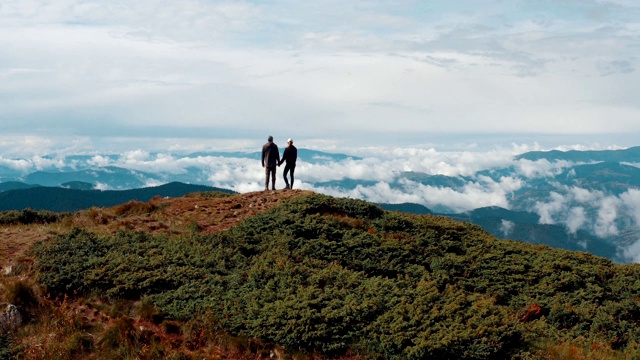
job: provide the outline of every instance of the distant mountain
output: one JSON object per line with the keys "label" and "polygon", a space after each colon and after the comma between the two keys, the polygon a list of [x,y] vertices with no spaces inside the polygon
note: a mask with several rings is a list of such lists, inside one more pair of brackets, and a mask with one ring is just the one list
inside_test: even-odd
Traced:
{"label": "distant mountain", "polygon": [[160,182],[159,176],[135,170],[131,170],[113,166],[106,166],[108,167],[95,168],[69,172],[50,172],[40,171],[29,174],[24,178],[24,183],[37,184],[44,186],[60,186],[61,184],[79,181],[92,184],[105,184],[112,188],[123,189],[139,188],[145,186],[152,180]]}
{"label": "distant mountain", "polygon": [[6,182],[1,182],[0,185],[0,192],[11,190],[18,190],[30,188],[40,186],[38,185],[28,184],[21,182],[13,181],[10,181]]}
{"label": "distant mountain", "polygon": [[525,159],[534,161],[544,159],[552,161],[564,160],[574,162],[593,162],[597,161],[614,162],[640,162],[640,146],[636,147],[632,147],[627,149],[613,150],[576,151],[578,150],[564,151],[553,150],[551,151],[539,151],[529,152],[516,156],[516,160]]}
{"label": "distant mountain", "polygon": [[15,169],[2,165],[0,165],[0,182],[5,182],[18,181],[19,177],[23,174]]}
{"label": "distant mountain", "polygon": [[514,211],[498,207],[486,207],[460,214],[446,214],[445,216],[455,220],[469,222],[479,225],[484,229],[498,238],[521,241],[536,244],[542,244],[557,248],[575,251],[587,251],[594,254],[616,260],[618,255],[615,246],[607,241],[591,235],[585,231],[578,231],[574,234],[569,234],[564,226],[558,225],[540,224],[538,215],[533,213]]}
{"label": "distant mountain", "polygon": [[60,187],[68,189],[85,190],[94,190],[95,188],[94,184],[89,183],[80,181],[72,181],[70,182],[64,183],[60,185]]}
{"label": "distant mountain", "polygon": [[593,190],[598,190],[607,189],[616,194],[621,193],[631,188],[636,188],[640,187],[640,168],[613,162],[603,162],[601,163],[575,166],[570,169],[565,171],[556,177],[559,181],[565,178],[564,183],[583,188]]}
{"label": "distant mountain", "polygon": [[[564,226],[539,224],[540,217],[533,213],[518,211],[513,211],[496,206],[480,208],[460,214],[439,214],[457,221],[473,223],[478,225],[494,236],[504,239],[515,240],[535,244],[542,244],[557,248],[575,251],[587,251],[594,254],[616,260],[618,255],[615,246],[604,240],[591,235],[584,231],[579,231],[574,234],[568,234]],[[422,215],[431,213],[430,209],[418,204],[403,203],[405,204],[377,204],[386,210],[397,211]]]}
{"label": "distant mountain", "polygon": [[479,208],[457,215],[461,217],[468,216],[468,221],[472,222],[476,219],[491,218],[498,218],[517,223],[526,224],[539,224],[540,216],[534,213],[522,211],[514,211],[496,206],[492,206],[490,207],[485,207]]}
{"label": "distant mountain", "polygon": [[[403,188],[402,180],[406,180],[422,184],[427,186],[458,189],[461,188],[470,180],[463,177],[454,177],[443,175],[431,175],[419,172],[408,171],[399,173],[395,181],[390,184],[391,187],[396,188]],[[333,180],[322,182],[318,182],[314,183],[314,186],[328,187],[346,189],[354,189],[358,186],[372,186],[381,181],[355,179],[347,177],[339,180]]]}
{"label": "distant mountain", "polygon": [[420,204],[410,203],[402,203],[396,204],[380,203],[379,206],[386,210],[391,211],[397,211],[407,213],[411,213],[419,215],[431,214],[433,212],[426,207]]}
{"label": "distant mountain", "polygon": [[338,153],[329,153],[320,151],[301,148],[298,148],[298,155],[299,159],[312,164],[324,162],[339,161],[350,159],[358,161],[363,159],[360,157]]}
{"label": "distant mountain", "polygon": [[[342,161],[350,158],[354,160],[362,160],[362,158],[345,154],[324,152],[302,148],[298,148],[298,159],[312,164],[329,162],[334,161]],[[261,151],[254,152],[196,152],[186,156],[192,158],[198,157],[215,156],[229,158],[247,158],[259,161],[261,160]],[[284,147],[280,145],[279,149],[281,153],[284,151]]]}
{"label": "distant mountain", "polygon": [[313,183],[315,187],[333,188],[344,189],[354,189],[358,186],[371,186],[376,185],[377,181],[362,180],[346,178],[339,180],[333,180]]}
{"label": "distant mountain", "polygon": [[229,193],[235,193],[230,190],[200,185],[193,185],[174,182],[165,185],[127,190],[110,190],[106,191],[69,189],[58,187],[45,187],[41,186],[23,189],[5,191],[0,193],[0,211],[11,210],[21,210],[28,208],[35,210],[48,210],[57,212],[76,211],[93,207],[108,207],[134,200],[146,202],[156,196],[180,197],[188,193],[210,191],[219,191]]}
{"label": "distant mountain", "polygon": [[454,177],[443,175],[431,175],[419,172],[409,171],[400,173],[397,181],[403,179],[419,183],[428,186],[439,187],[443,187],[457,189],[462,187],[469,181],[463,177]]}

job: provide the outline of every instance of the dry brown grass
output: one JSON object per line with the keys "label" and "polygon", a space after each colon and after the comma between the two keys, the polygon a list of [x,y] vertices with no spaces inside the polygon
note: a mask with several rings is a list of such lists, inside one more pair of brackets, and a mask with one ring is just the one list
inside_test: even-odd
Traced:
{"label": "dry brown grass", "polygon": [[609,344],[593,344],[590,349],[585,349],[584,347],[566,343],[562,343],[542,351],[538,354],[541,358],[551,360],[621,360],[634,359],[637,357],[633,357],[622,355],[612,350]]}
{"label": "dry brown grass", "polygon": [[25,257],[31,245],[37,241],[45,239],[51,235],[50,231],[52,231],[51,225],[3,225],[0,229],[0,267],[13,266],[17,266],[19,261]]}
{"label": "dry brown grass", "polygon": [[0,229],[0,266],[4,267],[19,261],[27,256],[28,250],[32,244],[56,234],[61,234],[75,228],[83,228],[102,234],[112,234],[120,230],[136,230],[155,233],[180,234],[195,231],[209,234],[228,229],[241,220],[266,210],[290,198],[313,194],[309,191],[295,190],[280,190],[276,191],[255,192],[222,197],[213,197],[206,194],[191,194],[185,197],[164,199],[157,197],[146,203],[140,202],[131,202],[109,208],[93,208],[77,212],[57,223],[50,224],[6,225]]}

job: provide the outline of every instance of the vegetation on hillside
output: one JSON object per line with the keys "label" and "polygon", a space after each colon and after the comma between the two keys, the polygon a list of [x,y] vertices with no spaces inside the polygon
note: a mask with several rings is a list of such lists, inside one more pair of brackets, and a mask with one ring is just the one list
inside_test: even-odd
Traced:
{"label": "vegetation on hillside", "polygon": [[45,224],[57,222],[70,215],[70,213],[61,213],[44,210],[34,210],[27,208],[21,211],[13,210],[0,212],[0,225],[13,225],[20,224],[24,225],[37,224]]}
{"label": "vegetation on hillside", "polygon": [[[194,231],[174,235],[122,230],[113,236],[78,228],[37,244],[33,251],[44,296],[42,302],[55,302],[57,314],[46,313],[59,321],[48,322],[49,332],[59,334],[61,341],[44,352],[43,357],[88,358],[155,358],[169,356],[177,348],[182,358],[217,357],[209,350],[211,345],[236,349],[236,359],[246,352],[265,357],[279,349],[286,354],[300,353],[328,357],[407,359],[576,358],[626,358],[640,351],[640,268],[636,265],[617,265],[597,256],[496,239],[477,226],[430,215],[420,216],[385,211],[366,201],[312,195],[298,197],[244,220],[228,230],[207,235]],[[78,315],[63,316],[71,299],[84,299],[86,309],[110,314],[110,322],[102,325]],[[43,317],[28,300],[21,307],[31,310],[30,317],[34,323]],[[0,339],[0,355],[6,350],[11,339]],[[28,354],[30,350],[22,343],[10,348]],[[165,339],[148,330],[163,326]]]}

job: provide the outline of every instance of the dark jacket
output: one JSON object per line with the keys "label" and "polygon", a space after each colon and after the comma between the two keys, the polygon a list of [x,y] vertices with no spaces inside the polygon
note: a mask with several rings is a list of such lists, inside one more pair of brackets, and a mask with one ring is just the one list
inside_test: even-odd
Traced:
{"label": "dark jacket", "polygon": [[280,157],[278,148],[276,144],[270,141],[265,144],[262,149],[262,166],[270,168],[277,166],[280,161]]}
{"label": "dark jacket", "polygon": [[286,147],[283,154],[282,159],[279,164],[280,165],[285,162],[289,165],[295,165],[297,158],[297,149],[293,144],[287,147]]}

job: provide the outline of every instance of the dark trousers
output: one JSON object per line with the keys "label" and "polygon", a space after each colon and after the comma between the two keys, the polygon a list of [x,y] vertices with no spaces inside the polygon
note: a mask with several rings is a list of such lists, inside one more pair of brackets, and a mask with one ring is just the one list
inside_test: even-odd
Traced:
{"label": "dark trousers", "polygon": [[[293,188],[294,180],[294,174],[296,165],[287,163],[285,166],[283,174],[284,180],[287,187],[288,188]],[[287,178],[287,173],[291,174],[290,175],[290,180],[291,178],[290,185]]]}
{"label": "dark trousers", "polygon": [[275,166],[273,167],[265,167],[266,180],[265,181],[265,189],[266,191],[269,187],[269,180],[271,176],[272,190],[275,190],[276,172],[276,168]]}

